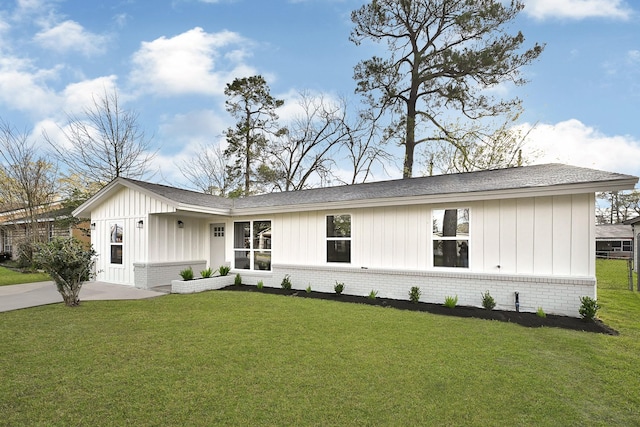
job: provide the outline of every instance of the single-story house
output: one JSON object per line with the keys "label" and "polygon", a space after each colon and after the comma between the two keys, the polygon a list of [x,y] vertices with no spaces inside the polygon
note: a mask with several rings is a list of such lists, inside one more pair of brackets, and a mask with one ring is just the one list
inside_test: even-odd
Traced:
{"label": "single-story house", "polygon": [[633,218],[626,221],[623,223],[631,227],[631,233],[634,238],[634,261],[633,266],[634,264],[634,271],[639,272],[640,260],[640,216]]}
{"label": "single-story house", "polygon": [[595,192],[635,188],[638,177],[558,164],[541,165],[322,188],[229,199],[121,177],[114,180],[72,213],[77,216],[91,218],[92,243],[97,252],[97,280],[146,288],[167,284],[178,278],[181,270],[191,266],[196,274],[206,267],[231,266],[231,275],[241,274],[243,283],[279,287],[284,276],[289,275],[294,288],[331,292],[336,282],[344,282],[346,294],[367,295],[375,289],[380,297],[407,299],[410,287],[420,286],[423,301],[441,304],[447,296],[458,296],[460,305],[481,306],[482,293],[488,291],[495,298],[498,309],[515,310],[518,299],[520,310],[534,312],[540,307],[546,312],[578,317],[581,296],[596,298],[595,255]]}
{"label": "single-story house", "polygon": [[633,258],[634,236],[632,226],[628,224],[600,224],[596,226],[596,256],[603,258],[623,258],[621,259]]}
{"label": "single-story house", "polygon": [[[73,237],[89,245],[90,239],[88,227],[89,223],[81,223],[76,226],[72,226],[65,220],[71,218],[72,209],[63,206],[61,202],[56,202],[40,206],[36,209],[36,214],[33,218],[27,214],[26,209],[16,209],[0,213],[0,260],[17,259],[20,244],[24,242],[30,242],[35,240],[44,242],[49,241],[56,237]],[[38,233],[37,238],[32,234]]]}

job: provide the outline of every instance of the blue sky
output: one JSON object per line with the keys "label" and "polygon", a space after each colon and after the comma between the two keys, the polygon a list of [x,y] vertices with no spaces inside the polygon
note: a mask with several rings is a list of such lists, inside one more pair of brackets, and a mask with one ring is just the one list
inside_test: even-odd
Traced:
{"label": "blue sky", "polygon": [[[65,113],[77,113],[106,88],[116,87],[125,106],[139,112],[139,122],[159,150],[153,166],[163,171],[153,180],[176,185],[186,184],[174,164],[195,155],[200,143],[220,143],[221,133],[234,122],[224,108],[224,85],[236,78],[260,73],[266,78],[274,95],[287,101],[280,117],[291,117],[297,91],[308,91],[327,97],[346,96],[357,102],[352,74],[355,63],[372,55],[375,46],[355,46],[348,40],[351,28],[350,12],[365,3],[361,0],[134,0],[93,1],[79,0],[6,0],[0,3],[0,118],[21,130],[29,130],[37,141],[43,130],[54,136],[58,126],[64,124]],[[523,98],[525,113],[517,126],[530,131],[527,149],[541,154],[536,163],[559,162],[639,175],[640,169],[640,5],[632,0],[524,0],[525,9],[510,28],[523,31],[528,46],[535,42],[546,43],[546,49],[538,60],[523,71],[530,84],[516,88],[505,85],[494,90]],[[389,166],[389,176],[377,175],[379,179],[400,177],[399,167]]]}

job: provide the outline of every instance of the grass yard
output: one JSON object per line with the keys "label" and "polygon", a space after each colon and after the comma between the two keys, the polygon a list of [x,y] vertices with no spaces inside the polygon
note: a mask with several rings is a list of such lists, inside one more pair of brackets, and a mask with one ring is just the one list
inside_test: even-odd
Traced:
{"label": "grass yard", "polygon": [[0,286],[9,285],[28,283],[47,281],[51,280],[47,274],[43,273],[23,273],[12,270],[4,267],[0,267]]}
{"label": "grass yard", "polygon": [[640,424],[640,293],[628,291],[624,270],[621,284],[617,276],[620,261],[599,261],[601,318],[621,332],[619,337],[549,328],[531,329],[503,322],[456,318],[362,305],[254,293],[217,291],[190,295],[170,295],[148,300],[108,302],[83,302],[80,307],[70,309],[60,304],[0,314],[0,425],[58,426],[79,425],[297,425],[334,426],[355,425],[446,425],[627,426]]}

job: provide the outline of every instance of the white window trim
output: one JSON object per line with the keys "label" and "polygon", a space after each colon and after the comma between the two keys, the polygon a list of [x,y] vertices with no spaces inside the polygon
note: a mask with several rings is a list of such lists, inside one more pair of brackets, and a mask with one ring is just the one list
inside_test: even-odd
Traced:
{"label": "white window trim", "polygon": [[[109,260],[109,266],[117,268],[124,268],[125,261],[124,252],[125,231],[124,221],[114,221],[109,223],[108,233],[108,237],[109,253],[108,252]],[[110,233],[113,225],[120,225],[122,228],[122,242],[112,242]],[[111,254],[112,246],[120,246],[122,253],[122,263],[113,263]]]}
{"label": "white window trim", "polygon": [[[233,269],[235,270],[249,272],[262,272],[269,273],[273,272],[272,263],[273,246],[269,249],[254,249],[254,237],[253,233],[254,229],[254,222],[269,222],[271,225],[272,234],[273,232],[273,219],[256,219],[254,220],[241,220],[233,221],[233,234],[232,238],[233,254],[232,258],[233,262]],[[250,231],[249,240],[249,248],[236,248],[235,245],[235,223],[244,223],[248,222]],[[271,255],[271,261],[269,270],[265,270],[255,269],[255,252],[269,252]],[[249,269],[237,268],[235,264],[236,260],[235,253],[237,251],[247,251],[250,253],[249,260]]]}
{"label": "white window trim", "polygon": [[[353,257],[352,257],[354,248],[353,243],[354,215],[349,212],[345,212],[341,213],[330,213],[325,215],[324,220],[323,227],[324,247],[323,251],[325,264],[333,266],[345,265],[347,266],[353,264]],[[347,215],[350,217],[350,237],[331,237],[327,236],[327,218],[330,216],[344,216]],[[330,241],[348,241],[351,243],[350,248],[350,252],[349,256],[350,262],[328,261],[327,256],[327,243]]]}
{"label": "white window trim", "polygon": [[[444,206],[446,207],[431,208],[430,225],[430,230],[431,241],[429,246],[429,250],[431,254],[429,264],[432,269],[443,270],[456,271],[460,272],[461,270],[468,271],[471,269],[472,261],[472,254],[470,250],[472,246],[472,228],[471,224],[472,212],[472,208],[468,206]],[[469,231],[467,237],[451,236],[440,236],[436,239],[436,236],[433,230],[434,211],[444,211],[449,209],[463,210],[467,209],[469,213]],[[448,240],[450,241],[467,240],[467,267],[460,267],[438,266],[434,265],[433,243],[435,240]]]}

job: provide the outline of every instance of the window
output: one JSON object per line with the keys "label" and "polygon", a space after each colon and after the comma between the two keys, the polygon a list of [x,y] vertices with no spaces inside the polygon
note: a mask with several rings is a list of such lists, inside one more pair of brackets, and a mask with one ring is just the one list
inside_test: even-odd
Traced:
{"label": "window", "polygon": [[110,262],[112,264],[123,264],[123,224],[115,223],[110,225],[110,231],[111,254]]}
{"label": "window", "polygon": [[213,231],[213,236],[216,237],[224,237],[224,226],[214,226]]}
{"label": "window", "polygon": [[234,267],[237,269],[260,270],[271,271],[271,221],[244,221],[244,222],[234,222]]}
{"label": "window", "polygon": [[451,267],[468,268],[469,264],[469,208],[457,209],[435,210],[432,212],[433,230],[433,265],[436,267]]}
{"label": "window", "polygon": [[341,215],[330,215],[326,217],[327,260],[327,262],[346,263],[351,263],[351,216],[346,213]]}

